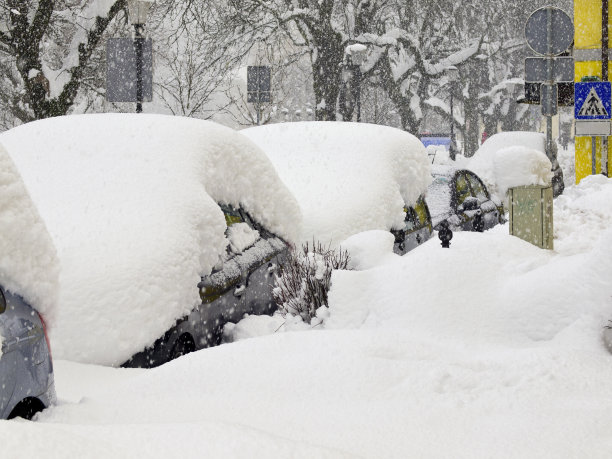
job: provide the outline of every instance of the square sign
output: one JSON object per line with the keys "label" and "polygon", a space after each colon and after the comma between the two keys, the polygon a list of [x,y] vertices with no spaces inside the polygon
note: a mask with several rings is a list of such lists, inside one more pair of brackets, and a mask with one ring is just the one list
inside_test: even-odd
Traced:
{"label": "square sign", "polygon": [[[137,89],[136,78],[137,74],[136,63],[136,53],[134,40],[127,38],[110,38],[107,42],[107,75],[106,98],[108,102],[137,102]],[[152,43],[151,39],[147,39],[143,44],[142,74],[143,88],[143,101],[150,102],[153,94],[152,85],[153,64],[152,53]]]}
{"label": "square sign", "polygon": [[247,66],[247,102],[252,103],[269,103],[271,100],[271,68],[268,66]]}
{"label": "square sign", "polygon": [[612,112],[612,90],[610,82],[580,82],[575,84],[575,120],[610,120]]}

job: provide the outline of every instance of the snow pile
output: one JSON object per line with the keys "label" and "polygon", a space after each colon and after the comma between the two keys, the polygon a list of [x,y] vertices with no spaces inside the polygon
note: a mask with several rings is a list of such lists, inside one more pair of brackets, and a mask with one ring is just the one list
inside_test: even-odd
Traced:
{"label": "snow pile", "polygon": [[327,244],[336,245],[351,235],[367,230],[401,228],[405,219],[404,206],[414,204],[431,180],[428,158],[423,144],[415,137],[408,133],[394,128],[363,123],[333,122],[301,122],[276,124],[246,129],[241,132],[261,147],[273,162],[281,178],[293,193],[300,204],[304,218],[304,226],[301,236],[302,242],[312,242],[313,238]]}
{"label": "snow pile", "polygon": [[545,154],[545,138],[544,134],[533,132],[502,132],[494,135],[487,139],[467,164],[467,168],[475,172],[483,181],[491,193],[503,198],[509,187],[528,185],[550,185],[552,177],[551,164]]}
{"label": "snow pile", "polygon": [[59,264],[56,251],[50,236],[13,162],[2,145],[0,145],[0,234],[0,284],[6,289],[20,296],[43,315],[49,324],[53,323],[59,288]]}
{"label": "snow pile", "polygon": [[[207,275],[226,252],[225,218],[217,203],[241,205],[260,223],[276,234],[290,241],[297,237],[300,218],[297,204],[280,180],[265,155],[249,141],[234,131],[211,122],[177,117],[149,115],[106,114],[62,117],[27,124],[3,133],[0,137],[16,164],[55,242],[61,264],[59,309],[50,334],[55,358],[102,364],[119,364],[151,343],[200,302],[197,286],[201,276]],[[242,244],[249,243],[243,235],[237,238]]]}
{"label": "snow pile", "polygon": [[398,257],[393,251],[394,241],[394,235],[387,231],[377,230],[372,230],[353,235],[342,242],[341,248],[349,252],[350,256],[348,268],[354,270],[366,270],[382,264],[387,263]]}

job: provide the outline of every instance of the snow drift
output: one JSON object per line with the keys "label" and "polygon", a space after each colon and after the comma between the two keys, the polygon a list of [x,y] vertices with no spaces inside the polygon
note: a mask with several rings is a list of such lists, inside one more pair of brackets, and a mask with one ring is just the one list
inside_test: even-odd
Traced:
{"label": "snow drift", "polygon": [[274,164],[281,178],[293,193],[300,204],[304,217],[304,226],[300,238],[305,242],[317,239],[326,244],[330,242],[335,245],[353,234],[369,230],[387,230],[402,227],[405,217],[404,206],[414,204],[420,195],[425,192],[431,180],[429,165],[425,148],[417,138],[406,132],[391,127],[360,123],[336,122],[299,122],[277,124],[251,128],[240,131],[263,149]]}
{"label": "snow drift", "polygon": [[16,164],[48,228],[57,248],[61,265],[59,306],[50,334],[55,358],[92,363],[119,364],[146,347],[200,302],[197,286],[201,276],[209,274],[227,247],[225,219],[217,203],[240,205],[268,229],[289,241],[296,239],[301,218],[296,201],[279,179],[265,155],[248,140],[234,131],[211,122],[177,117],[138,114],[103,114],[60,117],[30,123],[3,133],[0,137]]}

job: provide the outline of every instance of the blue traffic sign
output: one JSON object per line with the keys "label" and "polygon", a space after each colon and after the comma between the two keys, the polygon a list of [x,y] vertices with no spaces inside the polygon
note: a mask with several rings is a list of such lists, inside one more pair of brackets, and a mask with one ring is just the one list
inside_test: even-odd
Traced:
{"label": "blue traffic sign", "polygon": [[579,82],[575,84],[575,101],[574,105],[575,111],[574,116],[576,120],[604,120],[611,119],[612,109],[612,88],[610,82]]}

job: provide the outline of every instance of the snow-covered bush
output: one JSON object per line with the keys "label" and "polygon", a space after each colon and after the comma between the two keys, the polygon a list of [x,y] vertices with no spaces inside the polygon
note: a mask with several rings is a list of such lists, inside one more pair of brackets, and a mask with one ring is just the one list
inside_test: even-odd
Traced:
{"label": "snow-covered bush", "polygon": [[289,314],[300,317],[305,323],[311,323],[311,319],[317,315],[317,310],[322,307],[328,307],[328,293],[330,288],[332,270],[347,269],[349,262],[349,255],[347,251],[340,249],[335,250],[313,241],[311,248],[307,242],[301,249],[295,248],[289,253],[288,257],[276,279],[276,285],[272,292],[280,313],[285,317]]}

